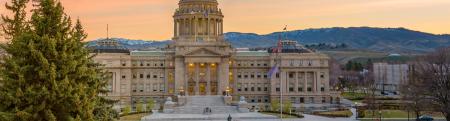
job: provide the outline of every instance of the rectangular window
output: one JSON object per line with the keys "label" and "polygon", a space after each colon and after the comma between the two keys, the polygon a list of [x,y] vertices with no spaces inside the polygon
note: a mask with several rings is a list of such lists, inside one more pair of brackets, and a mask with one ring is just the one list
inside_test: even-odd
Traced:
{"label": "rectangular window", "polygon": [[146,78],[149,79],[151,78],[151,75],[149,74],[147,74]]}
{"label": "rectangular window", "polygon": [[321,72],[320,76],[321,78],[325,78],[325,73],[323,72]]}
{"label": "rectangular window", "polygon": [[244,91],[248,91],[248,84],[244,84]]}
{"label": "rectangular window", "polygon": [[276,89],[276,92],[279,92],[280,90],[280,88],[278,86]]}
{"label": "rectangular window", "polygon": [[240,93],[241,89],[241,83],[238,83],[237,86],[237,91],[239,91]]}
{"label": "rectangular window", "polygon": [[158,85],[157,84],[153,84],[153,92],[157,92],[158,91],[157,87],[158,89]]}
{"label": "rectangular window", "polygon": [[276,73],[276,78],[280,78],[280,74],[278,73]]}
{"label": "rectangular window", "polygon": [[140,78],[144,78],[144,75],[142,74],[140,74]]}
{"label": "rectangular window", "polygon": [[304,103],[304,97],[300,97],[300,103]]}
{"label": "rectangular window", "polygon": [[160,84],[160,92],[164,92],[165,90],[165,85],[164,84]]}
{"label": "rectangular window", "polygon": [[294,74],[292,73],[290,73],[289,76],[289,78],[294,78]]}
{"label": "rectangular window", "polygon": [[137,77],[137,75],[135,74],[133,74],[133,79],[136,79]]}
{"label": "rectangular window", "polygon": [[325,103],[326,102],[326,98],[324,97],[322,97],[322,103]]}
{"label": "rectangular window", "polygon": [[301,92],[303,92],[303,88],[302,87],[298,87],[298,91]]}
{"label": "rectangular window", "polygon": [[125,79],[127,77],[124,75],[122,75],[122,79]]}
{"label": "rectangular window", "polygon": [[321,87],[321,92],[324,92],[325,90],[325,88],[323,87]]}
{"label": "rectangular window", "polygon": [[295,104],[296,102],[296,98],[295,97],[291,97],[290,100],[292,104]]}
{"label": "rectangular window", "polygon": [[268,76],[267,74],[266,74],[264,74],[264,78],[266,78],[267,80]]}
{"label": "rectangular window", "polygon": [[132,87],[132,91],[135,92],[136,92],[136,84],[133,84]]}
{"label": "rectangular window", "polygon": [[309,86],[307,89],[308,92],[311,92],[312,90],[311,86],[310,88]]}

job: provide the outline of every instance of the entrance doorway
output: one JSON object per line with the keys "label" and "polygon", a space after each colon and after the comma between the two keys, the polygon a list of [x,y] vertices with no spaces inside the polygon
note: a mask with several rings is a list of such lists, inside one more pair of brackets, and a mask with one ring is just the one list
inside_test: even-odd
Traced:
{"label": "entrance doorway", "polygon": [[207,88],[207,83],[205,82],[200,82],[199,85],[199,91],[200,95],[207,95],[207,91],[206,86]]}

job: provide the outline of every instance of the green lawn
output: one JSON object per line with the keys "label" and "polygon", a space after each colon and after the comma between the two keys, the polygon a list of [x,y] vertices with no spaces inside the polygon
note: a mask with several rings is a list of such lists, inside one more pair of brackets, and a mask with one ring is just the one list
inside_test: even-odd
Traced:
{"label": "green lawn", "polygon": [[[381,114],[382,114],[382,118],[408,118],[408,112],[403,110],[383,110]],[[365,111],[365,117],[363,118],[380,118],[378,110],[377,112],[376,110],[373,117],[372,115],[372,111]],[[431,115],[436,118],[444,117],[439,113],[424,113],[427,115]],[[412,118],[416,117],[415,116],[414,112],[410,111],[409,117]]]}
{"label": "green lawn", "polygon": [[140,121],[142,117],[150,115],[152,113],[138,113],[140,114],[136,114],[128,115],[120,117],[119,121]]}
{"label": "green lawn", "polygon": [[342,95],[340,96],[342,96],[347,99],[356,102],[354,101],[359,102],[360,102],[364,99],[366,95],[365,93],[349,92],[344,92],[340,94]]}
{"label": "green lawn", "polygon": [[[266,112],[259,112],[263,114],[271,115],[275,116],[280,117],[280,113],[276,113]],[[299,118],[296,116],[287,114],[283,114],[283,119],[288,118]]]}
{"label": "green lawn", "polygon": [[317,115],[331,117],[349,117],[353,115],[353,114],[350,110],[346,110],[344,111],[336,111],[324,112],[320,112],[315,115]]}

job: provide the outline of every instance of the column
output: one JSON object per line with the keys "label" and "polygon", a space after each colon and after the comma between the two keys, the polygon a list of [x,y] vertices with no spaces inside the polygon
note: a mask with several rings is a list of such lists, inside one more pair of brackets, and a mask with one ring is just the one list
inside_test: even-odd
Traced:
{"label": "column", "polygon": [[218,81],[219,81],[218,84],[218,95],[222,95],[222,93],[226,91],[226,87],[229,87],[229,59],[227,58],[223,58],[221,63],[219,65],[220,68],[218,68],[219,75],[217,76],[219,76]]}
{"label": "column", "polygon": [[317,72],[316,71],[312,72],[314,73],[313,78],[313,92],[315,92],[316,94],[317,90]]}
{"label": "column", "polygon": [[198,41],[197,40],[198,31],[197,27],[198,29],[197,25],[198,21],[197,23],[198,19],[199,18],[194,17],[194,25],[193,23],[194,28],[193,26],[194,32],[194,42]]}
{"label": "column", "polygon": [[308,87],[308,83],[307,76],[307,71],[304,71],[304,89],[302,89],[306,92],[308,92],[308,89],[307,91]]}
{"label": "column", "polygon": [[209,34],[210,36],[210,18],[208,17],[206,18],[207,22],[206,20],[206,24],[205,28],[206,26],[206,31],[207,41],[211,41],[209,40],[210,38]]}
{"label": "column", "polygon": [[185,71],[184,75],[184,79],[186,80],[183,80],[184,86],[184,91],[185,95],[189,95],[189,87],[188,80],[189,79],[188,76],[189,71],[188,73],[189,64],[187,63],[186,62],[184,67],[185,69],[184,73]]}
{"label": "column", "polygon": [[213,26],[214,24],[213,28],[214,30],[213,29],[213,33],[216,37],[217,33],[217,24],[216,19],[213,19]]}
{"label": "column", "polygon": [[199,64],[197,63],[195,63],[195,80],[196,84],[195,89],[195,95],[199,95]]}
{"label": "column", "polygon": [[185,75],[186,74],[185,71],[185,63],[184,63],[182,58],[175,58],[175,72],[174,74],[175,78],[174,82],[175,80],[175,94],[179,94],[181,88],[182,89],[186,90],[188,89],[184,87]]}
{"label": "column", "polygon": [[177,32],[177,23],[175,18],[174,23],[174,35],[172,36],[176,37],[177,35],[176,30]]}
{"label": "column", "polygon": [[281,71],[280,74],[280,76],[282,84],[280,85],[281,89],[281,91],[284,93],[282,94],[287,94],[287,81],[286,83],[287,77],[286,79],[287,72],[285,71]]}
{"label": "column", "polygon": [[223,21],[221,21],[220,24],[220,35],[223,35]]}
{"label": "column", "polygon": [[298,88],[299,84],[298,86],[299,81],[298,77],[299,75],[297,71],[296,70],[294,77],[295,77],[295,81],[294,92],[299,92],[298,89]]}
{"label": "column", "polygon": [[207,84],[206,89],[207,95],[211,95],[211,71],[210,73],[211,69],[211,65],[208,63],[204,65],[207,66],[206,74],[207,78]]}

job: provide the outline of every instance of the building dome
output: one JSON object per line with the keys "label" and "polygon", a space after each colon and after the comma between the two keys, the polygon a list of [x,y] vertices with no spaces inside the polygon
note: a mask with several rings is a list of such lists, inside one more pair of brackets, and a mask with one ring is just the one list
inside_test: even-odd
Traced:
{"label": "building dome", "polygon": [[179,5],[174,14],[174,35],[173,40],[177,42],[212,42],[223,41],[223,15],[220,9],[219,9],[217,0],[180,0]]}
{"label": "building dome", "polygon": [[217,0],[180,0],[180,3],[184,3],[195,2],[213,2],[217,3]]}

